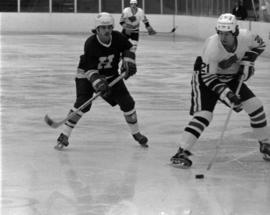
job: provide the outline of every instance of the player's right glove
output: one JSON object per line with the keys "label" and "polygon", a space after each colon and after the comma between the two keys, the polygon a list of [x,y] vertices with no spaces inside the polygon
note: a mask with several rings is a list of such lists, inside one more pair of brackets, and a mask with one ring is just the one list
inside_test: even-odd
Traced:
{"label": "player's right glove", "polygon": [[233,106],[233,108],[236,112],[240,112],[242,110],[242,106],[241,99],[236,95],[228,88],[224,88],[226,89],[224,90],[223,91],[220,95],[220,99],[226,104],[231,107]]}
{"label": "player's right glove", "polygon": [[93,87],[96,92],[100,92],[103,97],[104,97],[108,96],[110,91],[109,88],[108,83],[105,77],[106,76],[101,75],[97,73],[93,73],[95,74],[92,74],[90,78],[90,82],[91,82]]}
{"label": "player's right glove", "polygon": [[243,57],[240,62],[239,72],[238,70],[238,72],[240,76],[242,75],[244,76],[243,80],[246,81],[251,77],[253,76],[255,71],[254,67],[254,63],[258,56],[259,55],[258,52],[252,50],[245,52],[245,53]]}
{"label": "player's right glove", "polygon": [[151,27],[153,26],[148,25],[150,26],[146,27],[147,30],[149,35],[155,35],[156,33],[156,31]]}

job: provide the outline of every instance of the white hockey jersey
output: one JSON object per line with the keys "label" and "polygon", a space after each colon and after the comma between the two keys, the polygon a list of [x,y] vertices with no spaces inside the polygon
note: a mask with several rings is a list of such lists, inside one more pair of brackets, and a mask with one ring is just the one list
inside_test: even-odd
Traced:
{"label": "white hockey jersey", "polygon": [[214,35],[208,38],[205,43],[202,55],[203,67],[200,72],[202,82],[207,86],[213,91],[219,94],[226,88],[226,83],[236,78],[238,79],[238,74],[240,62],[244,56],[247,51],[251,51],[257,53],[258,56],[263,52],[265,48],[265,44],[263,40],[257,35],[252,34],[250,31],[244,29],[239,31],[239,35],[237,37],[237,46],[234,52],[229,52],[225,49],[220,40],[217,34]]}
{"label": "white hockey jersey", "polygon": [[230,79],[231,75],[237,74],[239,69],[240,64],[239,64],[241,60],[247,51],[254,50],[258,52],[258,55],[262,53],[265,49],[265,45],[262,39],[257,35],[252,34],[251,32],[245,29],[241,29],[237,38],[237,46],[234,52],[229,52],[225,49],[220,40],[217,34],[214,35],[208,38],[205,43],[202,55],[203,62],[207,65],[207,72],[211,74],[217,74],[221,77]]}
{"label": "white hockey jersey", "polygon": [[120,23],[125,23],[125,28],[135,31],[139,31],[140,24],[141,20],[144,24],[149,22],[145,15],[143,10],[142,9],[137,7],[137,9],[135,13],[133,12],[132,11],[130,7],[126,7],[128,8],[124,8],[120,19]]}

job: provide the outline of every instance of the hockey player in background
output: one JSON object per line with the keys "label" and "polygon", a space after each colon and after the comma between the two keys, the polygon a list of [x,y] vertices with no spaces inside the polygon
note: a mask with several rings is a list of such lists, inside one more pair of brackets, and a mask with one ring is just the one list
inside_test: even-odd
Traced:
{"label": "hockey player in background", "polygon": [[[122,60],[121,72],[125,72],[125,80],[136,73],[137,69],[136,70],[135,54],[132,50],[132,45],[124,35],[117,31],[113,31],[114,25],[114,18],[108,13],[103,12],[97,15],[95,19],[95,29],[93,30],[94,34],[87,39],[84,46],[84,54],[81,55],[75,80],[76,84],[76,93],[77,97],[74,106],[70,111],[70,113],[75,111],[83,104],[92,97],[94,93],[100,92],[104,100],[112,106],[119,105],[120,108],[131,131],[133,137],[142,147],[148,147],[147,143],[148,139],[140,133],[137,118],[135,107],[135,103],[126,86],[123,80],[121,80],[111,87],[107,86],[110,82],[119,76],[118,67],[119,62]],[[90,104],[89,106],[83,109],[65,123],[63,130],[57,140],[56,149],[61,149],[69,145],[68,137],[69,138],[73,129],[84,114],[90,110],[91,106]]]}
{"label": "hockey player in background", "polygon": [[193,164],[189,157],[192,155],[191,150],[193,146],[199,138],[204,130],[210,123],[212,119],[215,106],[219,99],[228,106],[232,105],[237,113],[243,109],[248,115],[250,120],[250,125],[259,143],[259,149],[265,160],[270,160],[270,135],[265,112],[262,103],[249,88],[244,81],[239,92],[239,97],[234,93],[239,83],[240,76],[245,82],[254,75],[254,63],[257,58],[265,49],[265,44],[260,36],[253,34],[249,31],[244,29],[239,30],[235,16],[227,13],[220,16],[217,21],[216,30],[217,33],[206,40],[203,51],[202,56],[197,58],[194,65],[194,71],[191,82],[192,88],[190,113],[193,117],[189,123],[185,127],[179,149],[175,155],[171,157],[171,161],[174,166],[184,168],[188,168]]}
{"label": "hockey player in background", "polygon": [[133,49],[136,51],[139,39],[139,34],[140,24],[141,20],[144,23],[149,35],[153,35],[157,33],[156,32],[151,26],[144,12],[141,8],[137,7],[137,0],[130,0],[130,7],[127,7],[123,9],[122,14],[120,20],[120,24],[122,27],[122,33],[127,36],[133,45]]}

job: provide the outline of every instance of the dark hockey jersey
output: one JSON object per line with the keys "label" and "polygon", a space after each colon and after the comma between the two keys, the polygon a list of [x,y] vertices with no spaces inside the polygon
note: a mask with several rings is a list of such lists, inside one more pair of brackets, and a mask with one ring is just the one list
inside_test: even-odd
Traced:
{"label": "dark hockey jersey", "polygon": [[106,76],[108,78],[118,75],[118,69],[121,58],[123,51],[128,50],[133,46],[124,35],[117,31],[112,31],[112,39],[111,44],[107,46],[99,42],[96,34],[91,36],[86,40],[84,48],[84,54],[80,56],[80,60],[78,68],[77,78],[89,78],[92,73],[97,71],[102,75]]}

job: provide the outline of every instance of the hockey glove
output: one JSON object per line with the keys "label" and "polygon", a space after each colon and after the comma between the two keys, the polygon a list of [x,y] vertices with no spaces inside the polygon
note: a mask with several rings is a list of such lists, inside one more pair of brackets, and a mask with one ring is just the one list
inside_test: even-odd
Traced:
{"label": "hockey glove", "polygon": [[124,60],[122,62],[121,73],[125,72],[126,74],[124,79],[127,80],[129,77],[134,75],[135,73],[136,75],[137,69],[136,65],[135,63]]}
{"label": "hockey glove", "polygon": [[220,98],[225,104],[231,107],[233,106],[233,108],[236,112],[240,112],[242,110],[242,106],[241,99],[236,95],[228,88],[227,88],[221,93]]}
{"label": "hockey glove", "polygon": [[96,73],[91,76],[90,81],[91,82],[93,87],[96,92],[100,92],[102,94],[100,95],[104,97],[108,96],[110,92],[109,88],[108,83],[106,80],[105,76],[104,76]]}
{"label": "hockey glove", "polygon": [[147,30],[149,35],[155,35],[156,33],[156,31],[149,25],[150,26],[146,27]]}
{"label": "hockey glove", "polygon": [[258,52],[250,50],[250,51],[245,52],[244,57],[241,59],[240,64],[239,71],[238,71],[240,76],[243,75],[244,77],[244,79],[242,80],[246,81],[252,76],[253,76],[255,71],[254,67],[254,63],[258,56],[259,55]]}
{"label": "hockey glove", "polygon": [[249,78],[253,76],[255,71],[254,67],[254,63],[249,61],[242,61],[241,60],[239,69],[238,73],[240,77],[243,76],[243,81],[247,81]]}
{"label": "hockey glove", "polygon": [[135,53],[129,50],[127,50],[123,52],[123,57],[121,69],[121,73],[125,72],[126,74],[124,79],[127,80],[129,77],[134,75],[137,71],[137,69],[135,61]]}

